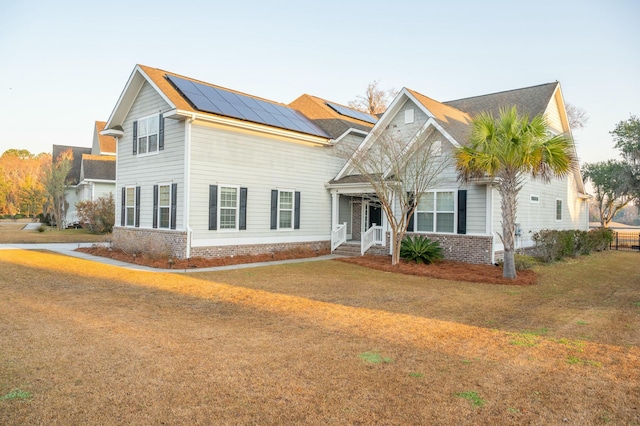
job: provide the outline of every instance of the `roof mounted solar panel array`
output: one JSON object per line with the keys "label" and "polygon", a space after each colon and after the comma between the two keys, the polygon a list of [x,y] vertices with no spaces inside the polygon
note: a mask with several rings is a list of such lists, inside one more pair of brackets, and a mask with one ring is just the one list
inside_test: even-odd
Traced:
{"label": "roof mounted solar panel array", "polygon": [[170,75],[165,76],[182,95],[197,109],[201,111],[267,125],[313,135],[329,138],[330,136],[303,115],[291,108],[227,90]]}
{"label": "roof mounted solar panel array", "polygon": [[377,118],[369,114],[346,107],[330,102],[326,102],[326,105],[331,108],[339,114],[345,116],[374,124],[377,122]]}

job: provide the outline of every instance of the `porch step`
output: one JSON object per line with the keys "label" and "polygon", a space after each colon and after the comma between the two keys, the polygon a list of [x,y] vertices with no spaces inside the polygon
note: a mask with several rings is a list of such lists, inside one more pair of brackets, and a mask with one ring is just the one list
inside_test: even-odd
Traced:
{"label": "porch step", "polygon": [[361,248],[360,244],[344,243],[334,250],[332,254],[340,255],[345,256],[361,256]]}

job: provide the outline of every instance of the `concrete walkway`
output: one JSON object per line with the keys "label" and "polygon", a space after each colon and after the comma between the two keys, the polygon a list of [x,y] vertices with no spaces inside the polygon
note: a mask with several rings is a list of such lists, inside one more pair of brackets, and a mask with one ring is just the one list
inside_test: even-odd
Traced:
{"label": "concrete walkway", "polygon": [[[111,265],[133,270],[152,272],[191,273],[230,270],[295,263],[301,263],[313,261],[329,260],[344,257],[339,255],[328,255],[310,258],[284,260],[254,263],[230,265],[216,267],[184,269],[159,269],[120,261],[100,256],[95,256],[74,250],[81,247],[91,247],[97,243],[51,243],[47,244],[0,244],[0,250],[16,249],[25,250],[46,250],[65,255],[105,264]],[[0,251],[0,260],[2,256]]]}

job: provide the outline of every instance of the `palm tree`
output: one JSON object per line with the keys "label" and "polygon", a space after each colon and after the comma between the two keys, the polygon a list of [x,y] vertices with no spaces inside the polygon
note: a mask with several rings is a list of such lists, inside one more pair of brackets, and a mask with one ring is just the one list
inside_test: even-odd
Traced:
{"label": "palm tree", "polygon": [[570,173],[576,165],[576,157],[571,139],[565,135],[552,136],[548,131],[546,120],[542,114],[529,119],[529,115],[520,115],[515,106],[510,108],[502,108],[498,118],[489,113],[481,113],[473,120],[469,144],[458,149],[455,154],[458,177],[462,182],[469,182],[476,178],[488,177],[495,179],[498,192],[501,196],[502,224],[502,233],[500,237],[504,246],[504,261],[503,278],[516,278],[514,250],[517,196],[528,176],[548,182],[554,177],[563,177]]}

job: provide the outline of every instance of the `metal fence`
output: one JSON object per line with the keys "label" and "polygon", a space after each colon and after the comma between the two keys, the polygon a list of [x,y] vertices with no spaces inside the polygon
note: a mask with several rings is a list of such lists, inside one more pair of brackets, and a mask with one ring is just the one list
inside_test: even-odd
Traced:
{"label": "metal fence", "polygon": [[640,251],[640,232],[635,231],[633,232],[616,231],[613,236],[613,240],[610,246],[611,250],[623,250]]}

